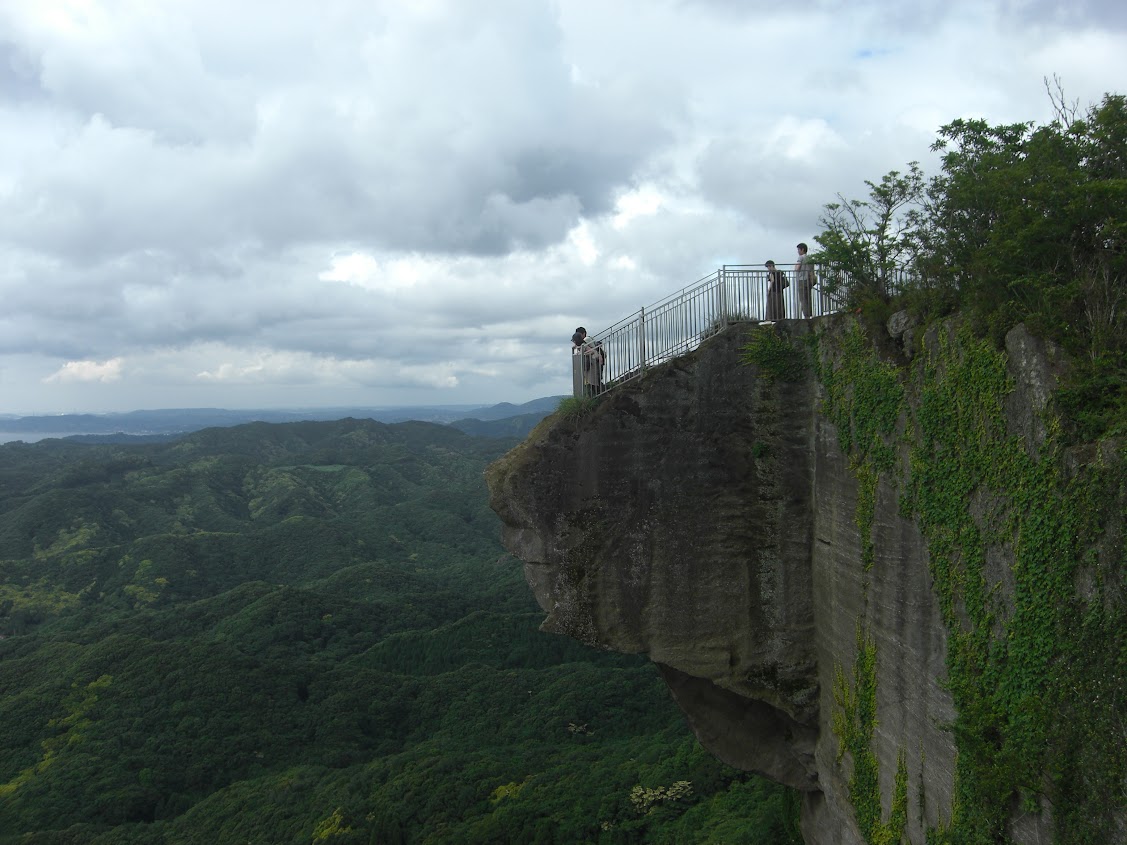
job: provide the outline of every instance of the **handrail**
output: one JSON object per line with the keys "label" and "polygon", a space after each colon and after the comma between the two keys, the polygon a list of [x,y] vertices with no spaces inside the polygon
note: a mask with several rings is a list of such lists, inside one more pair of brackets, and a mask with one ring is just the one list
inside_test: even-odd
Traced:
{"label": "handrail", "polygon": [[849,280],[843,272],[823,266],[811,266],[817,275],[809,291],[801,290],[794,270],[778,270],[787,283],[780,295],[768,302],[768,273],[764,265],[724,265],[705,277],[626,317],[588,339],[582,347],[573,350],[573,393],[575,397],[600,395],[641,375],[646,369],[692,351],[703,341],[720,333],[736,322],[822,316],[840,311],[844,307],[837,294]]}

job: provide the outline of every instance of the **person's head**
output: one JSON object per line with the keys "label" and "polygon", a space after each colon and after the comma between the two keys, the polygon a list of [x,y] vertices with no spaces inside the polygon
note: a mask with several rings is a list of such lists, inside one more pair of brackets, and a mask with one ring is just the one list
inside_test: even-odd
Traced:
{"label": "person's head", "polygon": [[775,269],[775,264],[772,260],[765,261],[765,267],[770,271]]}
{"label": "person's head", "polygon": [[808,247],[806,243],[801,242],[797,244],[797,250],[799,255],[806,255],[808,251]]}
{"label": "person's head", "polygon": [[587,330],[581,326],[576,328],[575,334],[585,336],[587,335]]}

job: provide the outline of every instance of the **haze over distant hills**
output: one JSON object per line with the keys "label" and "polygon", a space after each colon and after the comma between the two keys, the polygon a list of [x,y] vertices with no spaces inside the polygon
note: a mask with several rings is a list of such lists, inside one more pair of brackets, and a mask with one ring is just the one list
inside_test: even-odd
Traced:
{"label": "haze over distant hills", "polygon": [[798,794],[721,764],[697,744],[652,666],[645,659],[595,651],[539,630],[543,615],[528,591],[521,566],[503,553],[483,478],[484,468],[516,443],[467,436],[448,425],[351,420],[213,427],[164,443],[90,445],[63,440],[0,445],[0,845],[110,845],[454,843],[738,843],[797,845]]}
{"label": "haze over distant hills", "polygon": [[523,437],[545,416],[554,411],[561,396],[539,398],[522,404],[502,403],[488,406],[450,405],[388,407],[347,407],[238,410],[203,408],[138,410],[125,413],[16,416],[0,414],[0,442],[19,439],[34,440],[50,437],[69,437],[100,442],[145,439],[168,439],[210,427],[227,427],[253,422],[279,423],[309,421],[330,421],[348,418],[369,419],[390,424],[411,420],[451,425],[469,434],[491,437]]}

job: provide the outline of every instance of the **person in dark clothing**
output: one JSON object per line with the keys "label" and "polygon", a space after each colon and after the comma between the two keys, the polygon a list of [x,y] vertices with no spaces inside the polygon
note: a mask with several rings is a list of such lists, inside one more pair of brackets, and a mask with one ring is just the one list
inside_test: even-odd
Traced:
{"label": "person in dark clothing", "polygon": [[784,273],[776,268],[773,261],[769,260],[765,263],[768,277],[766,321],[776,321],[785,319],[785,306],[783,291],[789,284]]}

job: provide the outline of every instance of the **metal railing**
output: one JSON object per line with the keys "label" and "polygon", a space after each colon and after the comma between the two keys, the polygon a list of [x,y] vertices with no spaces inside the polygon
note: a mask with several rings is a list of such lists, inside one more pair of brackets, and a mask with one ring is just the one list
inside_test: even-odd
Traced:
{"label": "metal railing", "polygon": [[787,283],[768,309],[769,273],[763,265],[724,265],[710,275],[648,307],[643,308],[595,335],[590,335],[583,346],[573,350],[573,396],[597,396],[641,375],[648,369],[691,351],[705,340],[718,334],[735,322],[820,316],[840,311],[844,307],[836,292],[843,290],[847,281],[841,273],[825,267],[813,267],[817,274],[813,288],[800,285],[793,270],[776,270]]}

